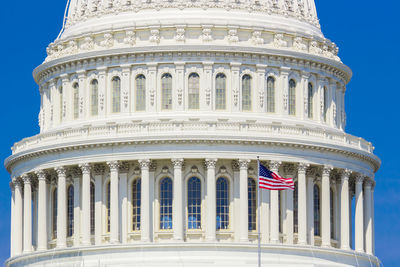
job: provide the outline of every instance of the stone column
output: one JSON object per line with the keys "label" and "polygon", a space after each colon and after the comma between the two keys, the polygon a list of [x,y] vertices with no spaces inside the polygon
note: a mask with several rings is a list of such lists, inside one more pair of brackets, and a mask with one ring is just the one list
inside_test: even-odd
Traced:
{"label": "stone column", "polygon": [[306,198],[307,204],[307,226],[308,244],[313,246],[314,244],[314,184],[315,168],[310,168],[306,174],[307,176],[306,181],[307,179],[307,185],[306,183],[307,189],[307,200]]}
{"label": "stone column", "polygon": [[151,161],[148,159],[144,159],[139,161],[141,169],[141,228],[140,226],[141,234],[141,242],[150,242],[150,223],[151,225],[150,218],[150,185],[149,172]]}
{"label": "stone column", "polygon": [[[74,208],[73,215],[74,219],[73,228],[73,245],[76,247],[80,246],[81,240],[81,232],[83,236],[87,233],[84,233],[85,229],[82,229],[82,233],[81,230],[81,173],[80,169],[76,168],[75,167],[72,171],[72,178],[71,184],[73,181],[74,193]],[[89,196],[83,196],[83,200],[87,197],[89,198]],[[82,217],[83,221],[86,219]],[[82,207],[82,213],[83,211],[83,205]]]}
{"label": "stone column", "polygon": [[372,242],[373,244],[372,229],[372,208],[371,203],[372,205],[371,189],[372,183],[369,179],[365,181],[364,188],[364,195],[365,193],[364,202],[364,206],[365,210],[364,215],[365,239],[365,252],[368,254],[372,255],[373,253],[373,249]]}
{"label": "stone column", "polygon": [[89,163],[84,163],[79,166],[82,172],[82,244],[83,246],[87,246],[91,244],[91,240],[90,217],[90,189],[91,171],[91,167]]}
{"label": "stone column", "polygon": [[240,174],[240,229],[240,242],[241,242],[245,243],[249,241],[248,234],[249,230],[248,229],[249,222],[248,219],[248,204],[249,206],[248,199],[248,166],[250,162],[250,160],[239,160]]}
{"label": "stone column", "polygon": [[38,178],[38,239],[37,250],[40,251],[47,250],[47,206],[46,208],[47,200],[46,175],[46,173],[42,170],[38,170],[36,174]]}
{"label": "stone column", "polygon": [[77,71],[79,83],[79,114],[78,118],[81,119],[87,116],[88,113],[85,110],[84,103],[86,103],[86,106],[90,106],[90,98],[85,97],[86,92],[88,91],[86,88],[86,71],[84,70],[81,70]]}
{"label": "stone column", "polygon": [[183,241],[183,189],[182,172],[182,168],[184,160],[182,159],[171,159],[174,166],[174,170],[173,191],[174,202],[173,209],[173,222],[174,240]]}
{"label": "stone column", "polygon": [[[275,244],[279,243],[279,195],[278,191],[271,191],[271,222],[270,224],[271,228],[270,235],[271,235],[270,239],[271,243]],[[273,172],[278,173],[279,167],[281,163],[276,161],[271,161],[270,166],[270,170]]]}
{"label": "stone column", "polygon": [[278,81],[278,85],[277,83],[275,87],[276,105],[276,110],[277,114],[281,114],[288,115],[289,109],[289,101],[288,97],[289,85],[289,76],[290,68],[286,67],[281,67],[281,72]]}
{"label": "stone column", "polygon": [[[230,108],[233,112],[239,112],[241,109],[241,103],[240,98],[241,100],[240,94],[241,96],[240,90],[241,92],[240,83],[240,69],[241,63],[237,62],[231,62],[231,88],[232,88],[231,92],[227,91],[227,107],[225,108],[229,109]],[[229,102],[231,105],[229,108]],[[231,99],[231,101],[228,100]]]}
{"label": "stone column", "polygon": [[213,106],[212,103],[212,98],[213,78],[213,62],[203,62],[204,75],[203,80],[204,82],[202,86],[203,86],[204,90],[200,90],[200,109],[203,110],[211,111]]}
{"label": "stone column", "polygon": [[294,214],[293,191],[291,190],[287,190],[285,191],[286,197],[286,221],[285,225],[286,231],[286,238],[285,243],[288,244],[293,244],[294,242]]}
{"label": "stone column", "polygon": [[121,214],[121,221],[120,225],[121,229],[121,243],[126,244],[128,240],[128,183],[127,178],[129,169],[129,165],[126,163],[122,163],[120,167],[120,172],[119,176],[120,178],[120,182],[119,186],[120,190]]}
{"label": "stone column", "polygon": [[374,256],[375,254],[375,228],[374,217],[375,219],[374,212],[374,194],[375,184],[376,186],[375,180],[372,184],[371,189],[371,209],[372,227],[372,252]]}
{"label": "stone column", "polygon": [[261,215],[260,221],[261,223],[260,227],[261,233],[261,241],[264,245],[265,244],[270,242],[270,194],[271,190],[259,190],[262,199],[261,200],[261,211],[260,215]]}
{"label": "stone column", "polygon": [[[265,87],[266,79],[265,74],[267,66],[268,65],[258,64],[256,65],[257,71],[257,86],[255,89],[258,89],[258,98],[256,97],[252,97],[252,101],[254,102],[254,111],[262,112],[266,112],[266,100],[265,102],[266,96],[266,92]],[[257,90],[254,90],[254,96],[257,96],[256,91]]]}
{"label": "stone column", "polygon": [[350,248],[350,239],[349,241],[350,232],[349,215],[350,217],[349,208],[349,179],[351,172],[351,171],[347,169],[342,171],[341,178],[341,209],[340,207],[341,213],[341,223],[340,232],[341,230],[340,237],[340,248],[345,250],[349,250]]}
{"label": "stone column", "polygon": [[66,189],[66,168],[62,167],[55,168],[58,176],[57,199],[57,248],[65,248],[67,245],[66,241],[67,235],[67,212]]}
{"label": "stone column", "polygon": [[325,165],[323,168],[322,174],[321,189],[322,187],[321,194],[321,227],[322,247],[330,247],[331,245],[331,231],[330,208],[330,173],[333,168],[330,166]]}
{"label": "stone column", "polygon": [[207,205],[207,214],[206,237],[207,241],[214,242],[216,239],[216,182],[215,171],[216,167],[217,159],[206,159],[205,162],[207,169],[207,193],[206,197]]}
{"label": "stone column", "polygon": [[98,115],[101,119],[102,118],[106,116],[107,108],[106,100],[107,84],[107,67],[99,67],[98,69],[97,67],[98,75],[98,98],[99,104],[98,109],[99,107]]}
{"label": "stone column", "polygon": [[24,232],[23,252],[26,253],[32,252],[32,191],[31,182],[32,182],[31,178],[28,174],[24,174],[23,173],[22,178],[24,182],[24,208],[23,206],[24,214],[23,218],[24,222]]}
{"label": "stone column", "polygon": [[309,166],[309,164],[301,163],[299,163],[298,168],[298,244],[301,245],[306,245],[307,243],[307,202],[306,181],[306,171]]}
{"label": "stone column", "polygon": [[113,161],[107,163],[110,169],[110,243],[114,244],[119,243],[119,189],[118,184],[119,186],[119,167],[120,163],[117,161]]}
{"label": "stone column", "polygon": [[102,220],[103,192],[103,177],[105,166],[100,164],[95,164],[93,170],[94,168],[95,190],[95,244],[99,246],[102,242]]}
{"label": "stone column", "polygon": [[364,226],[363,219],[364,221],[363,208],[363,186],[364,176],[360,175],[359,174],[356,178],[356,193],[355,198],[356,196],[355,213],[355,250],[358,252],[364,252]]}
{"label": "stone column", "polygon": [[15,240],[15,220],[16,222],[15,215],[15,187],[13,183],[14,182],[11,182],[9,183],[12,195],[11,196],[11,214],[10,233],[10,255],[12,258],[15,254],[15,248],[14,250],[15,244],[14,246]]}
{"label": "stone column", "polygon": [[121,113],[123,113],[128,114],[130,111],[132,106],[132,100],[130,99],[131,95],[130,93],[131,83],[131,65],[129,64],[124,64],[126,65],[121,65],[122,70],[121,79]]}
{"label": "stone column", "polygon": [[22,254],[23,244],[23,210],[22,185],[23,181],[19,179],[13,179],[13,181],[15,188],[15,210],[14,214],[15,218],[14,233],[15,240],[14,241],[14,255],[17,256]]}
{"label": "stone column", "polygon": [[146,111],[151,113],[152,112],[156,112],[158,109],[159,105],[157,95],[157,80],[158,82],[157,75],[157,69],[158,63],[154,62],[150,62],[152,63],[147,63],[147,67],[148,71],[147,76],[149,77],[145,80],[148,80],[149,89],[147,90],[146,91]]}
{"label": "stone column", "polygon": [[174,90],[173,91],[173,104],[174,110],[179,111],[183,111],[185,108],[185,89],[184,91],[185,83],[185,62],[176,62],[174,63],[175,67],[175,77],[174,77],[176,82],[175,85],[176,89]]}

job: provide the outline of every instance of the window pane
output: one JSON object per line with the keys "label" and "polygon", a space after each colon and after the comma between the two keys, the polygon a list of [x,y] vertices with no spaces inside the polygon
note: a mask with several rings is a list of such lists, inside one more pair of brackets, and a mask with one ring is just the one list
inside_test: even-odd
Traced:
{"label": "window pane", "polygon": [[106,189],[107,190],[106,193],[107,194],[106,197],[107,211],[106,209],[107,223],[107,232],[110,232],[110,202],[111,201],[110,196],[110,182],[108,182]]}
{"label": "window pane", "polygon": [[268,77],[267,82],[267,112],[274,113],[275,111],[275,79],[272,77]]}
{"label": "window pane", "polygon": [[251,102],[251,85],[252,79],[250,75],[244,75],[242,79],[242,109],[245,111],[250,111],[252,103]]}
{"label": "window pane", "polygon": [[74,119],[77,119],[79,116],[79,84],[77,83],[76,82],[73,86],[73,94],[74,98],[73,102],[74,112]]}
{"label": "window pane", "polygon": [[226,76],[223,74],[221,73],[216,76],[216,100],[215,105],[217,110],[222,110],[226,109]]}
{"label": "window pane", "polygon": [[309,83],[308,86],[308,118],[312,119],[313,117],[313,87],[311,83]]}
{"label": "window pane", "polygon": [[201,182],[199,178],[193,177],[189,179],[188,184],[188,229],[201,229]]}
{"label": "window pane", "polygon": [[134,231],[138,231],[140,230],[141,214],[141,179],[137,179],[133,182],[132,189],[132,230]]}
{"label": "window pane", "polygon": [[92,80],[91,85],[91,115],[93,116],[97,116],[98,114],[98,81],[96,80]]}
{"label": "window pane", "polygon": [[136,77],[136,111],[144,111],[146,107],[146,79],[144,75],[140,75]]}
{"label": "window pane", "polygon": [[73,186],[69,186],[68,191],[67,210],[67,236],[70,237],[73,235],[74,221],[74,190]]}
{"label": "window pane", "polygon": [[327,87],[324,87],[323,89],[323,93],[324,105],[323,114],[324,122],[328,121],[327,120],[328,104],[328,91]]}
{"label": "window pane", "polygon": [[217,216],[217,220],[216,224],[217,226],[217,230],[224,229],[229,229],[229,188],[228,181],[224,178],[218,178],[216,186],[217,186],[216,197],[216,204],[217,210],[216,212]]}
{"label": "window pane", "polygon": [[172,229],[172,222],[173,218],[172,207],[173,200],[172,181],[170,178],[165,178],[161,181],[160,186],[160,229],[164,230],[168,229]]}
{"label": "window pane", "polygon": [[57,237],[57,220],[58,202],[58,195],[57,190],[56,188],[53,192],[53,199],[52,220],[53,238],[54,239],[58,238]]}
{"label": "window pane", "polygon": [[188,105],[189,109],[199,109],[199,94],[200,78],[198,74],[197,73],[193,73],[189,75],[188,86],[188,97],[189,97],[188,101]]}
{"label": "window pane", "polygon": [[321,232],[320,234],[320,194],[319,187],[316,185],[314,185],[314,235],[319,236],[320,236]]}
{"label": "window pane", "polygon": [[295,93],[296,87],[296,83],[295,81],[291,79],[289,82],[289,100],[288,98],[289,104],[289,115],[296,115],[296,91]]}
{"label": "window pane", "polygon": [[172,77],[171,75],[167,73],[168,74],[164,74],[161,79],[162,87],[162,109],[167,110],[173,109],[172,108]]}
{"label": "window pane", "polygon": [[63,109],[64,111],[63,100],[63,88],[61,85],[59,88],[59,116],[60,122],[62,122],[64,114]]}
{"label": "window pane", "polygon": [[119,77],[114,77],[112,80],[112,88],[113,92],[112,95],[113,99],[112,104],[112,112],[117,113],[119,113],[121,108],[121,81]]}
{"label": "window pane", "polygon": [[95,187],[94,183],[90,183],[90,227],[91,235],[94,235],[95,233]]}
{"label": "window pane", "polygon": [[248,181],[248,230],[251,231],[257,230],[256,224],[257,206],[257,190],[256,183],[254,179],[249,178]]}

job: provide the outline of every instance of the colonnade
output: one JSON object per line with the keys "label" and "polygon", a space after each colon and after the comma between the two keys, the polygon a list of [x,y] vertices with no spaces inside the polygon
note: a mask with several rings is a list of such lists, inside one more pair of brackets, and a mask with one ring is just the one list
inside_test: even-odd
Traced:
{"label": "colonnade", "polygon": [[[129,236],[131,231],[129,226],[130,214],[129,182],[133,172],[141,178],[140,201],[140,231],[136,232],[138,242],[158,242],[160,233],[167,232],[171,234],[172,239],[178,242],[188,242],[188,229],[185,216],[185,200],[187,195],[185,181],[187,175],[203,177],[202,184],[205,192],[201,211],[205,218],[200,227],[203,242],[216,242],[221,241],[220,233],[224,232],[229,235],[232,242],[244,243],[253,242],[253,229],[249,229],[249,205],[248,180],[251,176],[256,179],[256,163],[248,159],[231,160],[232,166],[225,167],[227,160],[209,159],[203,160],[205,166],[186,167],[192,165],[191,160],[177,159],[168,160],[171,172],[166,164],[163,168],[156,167],[157,160],[145,159],[133,162],[112,161],[105,164],[93,164],[87,163],[76,166],[61,166],[54,169],[38,170],[14,178],[10,184],[12,189],[11,214],[11,255],[15,256],[36,251],[43,251],[53,247],[60,248],[99,245],[104,243],[119,244],[134,242]],[[345,250],[351,249],[351,206],[354,182],[355,208],[354,250],[374,254],[374,215],[373,202],[374,180],[347,169],[337,169],[330,166],[311,166],[305,163],[284,163],[272,161],[268,163],[271,170],[296,180],[296,195],[291,191],[260,191],[261,204],[257,208],[257,216],[261,216],[260,232],[262,244],[278,244],[319,245],[326,248],[335,247]],[[158,178],[162,176],[169,176],[173,181],[173,216],[172,229],[158,229],[160,219],[155,201],[159,200]],[[231,209],[229,213],[229,229],[217,229],[217,178],[230,176],[231,184],[229,191]],[[67,184],[74,184],[74,218],[73,233],[68,237],[68,196]],[[321,230],[319,238],[314,232],[315,183],[320,187],[320,198]],[[52,229],[50,215],[52,205],[57,207],[56,226],[55,237],[48,232]],[[104,185],[109,179],[109,216],[105,216],[104,209],[107,190]],[[56,185],[57,201],[51,198],[51,188]],[[92,212],[91,197],[93,193],[94,204]],[[94,215],[94,225],[90,222]],[[91,192],[92,183],[95,191]]]}

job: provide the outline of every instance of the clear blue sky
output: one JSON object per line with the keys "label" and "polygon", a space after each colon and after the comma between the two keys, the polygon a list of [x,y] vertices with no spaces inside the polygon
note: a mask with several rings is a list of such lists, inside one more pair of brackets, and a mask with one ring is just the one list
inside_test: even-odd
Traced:
{"label": "clear blue sky", "polygon": [[[400,258],[400,196],[399,153],[400,149],[399,134],[400,99],[399,64],[400,25],[399,18],[400,2],[395,0],[378,1],[344,0],[316,0],[323,31],[326,37],[337,43],[340,48],[340,55],[345,64],[352,68],[354,75],[348,87],[346,98],[348,121],[347,132],[364,138],[372,142],[376,148],[376,153],[383,161],[382,167],[376,175],[377,187],[375,191],[376,229],[376,252],[386,267],[399,266]],[[43,61],[47,45],[55,39],[60,29],[66,0],[51,0],[25,1],[2,1],[0,20],[1,34],[0,49],[3,53],[0,73],[1,77],[1,119],[3,131],[0,132],[0,159],[4,159],[11,154],[10,148],[13,143],[21,139],[38,133],[37,118],[39,107],[39,95],[37,86],[34,82],[31,74],[33,69]],[[0,213],[3,217],[0,221],[0,262],[4,262],[9,254],[9,231],[10,201],[9,176],[5,168],[0,168]]]}

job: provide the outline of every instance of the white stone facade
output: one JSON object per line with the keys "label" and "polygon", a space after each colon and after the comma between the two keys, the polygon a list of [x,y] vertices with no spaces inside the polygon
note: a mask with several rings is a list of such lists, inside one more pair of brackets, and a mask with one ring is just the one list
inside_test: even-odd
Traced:
{"label": "white stone facade", "polygon": [[[16,143],[5,164],[11,175],[12,200],[11,255],[6,266],[178,266],[257,266],[257,238],[260,231],[263,266],[379,266],[378,259],[374,255],[374,176],[380,165],[371,143],[345,133],[346,119],[344,95],[352,73],[338,58],[336,46],[324,37],[320,30],[314,0],[273,1],[83,1],[71,1],[62,35],[48,48],[48,58],[33,73],[42,93],[39,120],[41,133]],[[256,203],[257,157],[272,170],[297,181],[295,192],[262,191],[260,207]],[[350,228],[353,211],[355,215],[355,229]],[[353,197],[356,201],[355,211],[350,208]],[[261,221],[260,230],[256,224],[257,216]]]}

